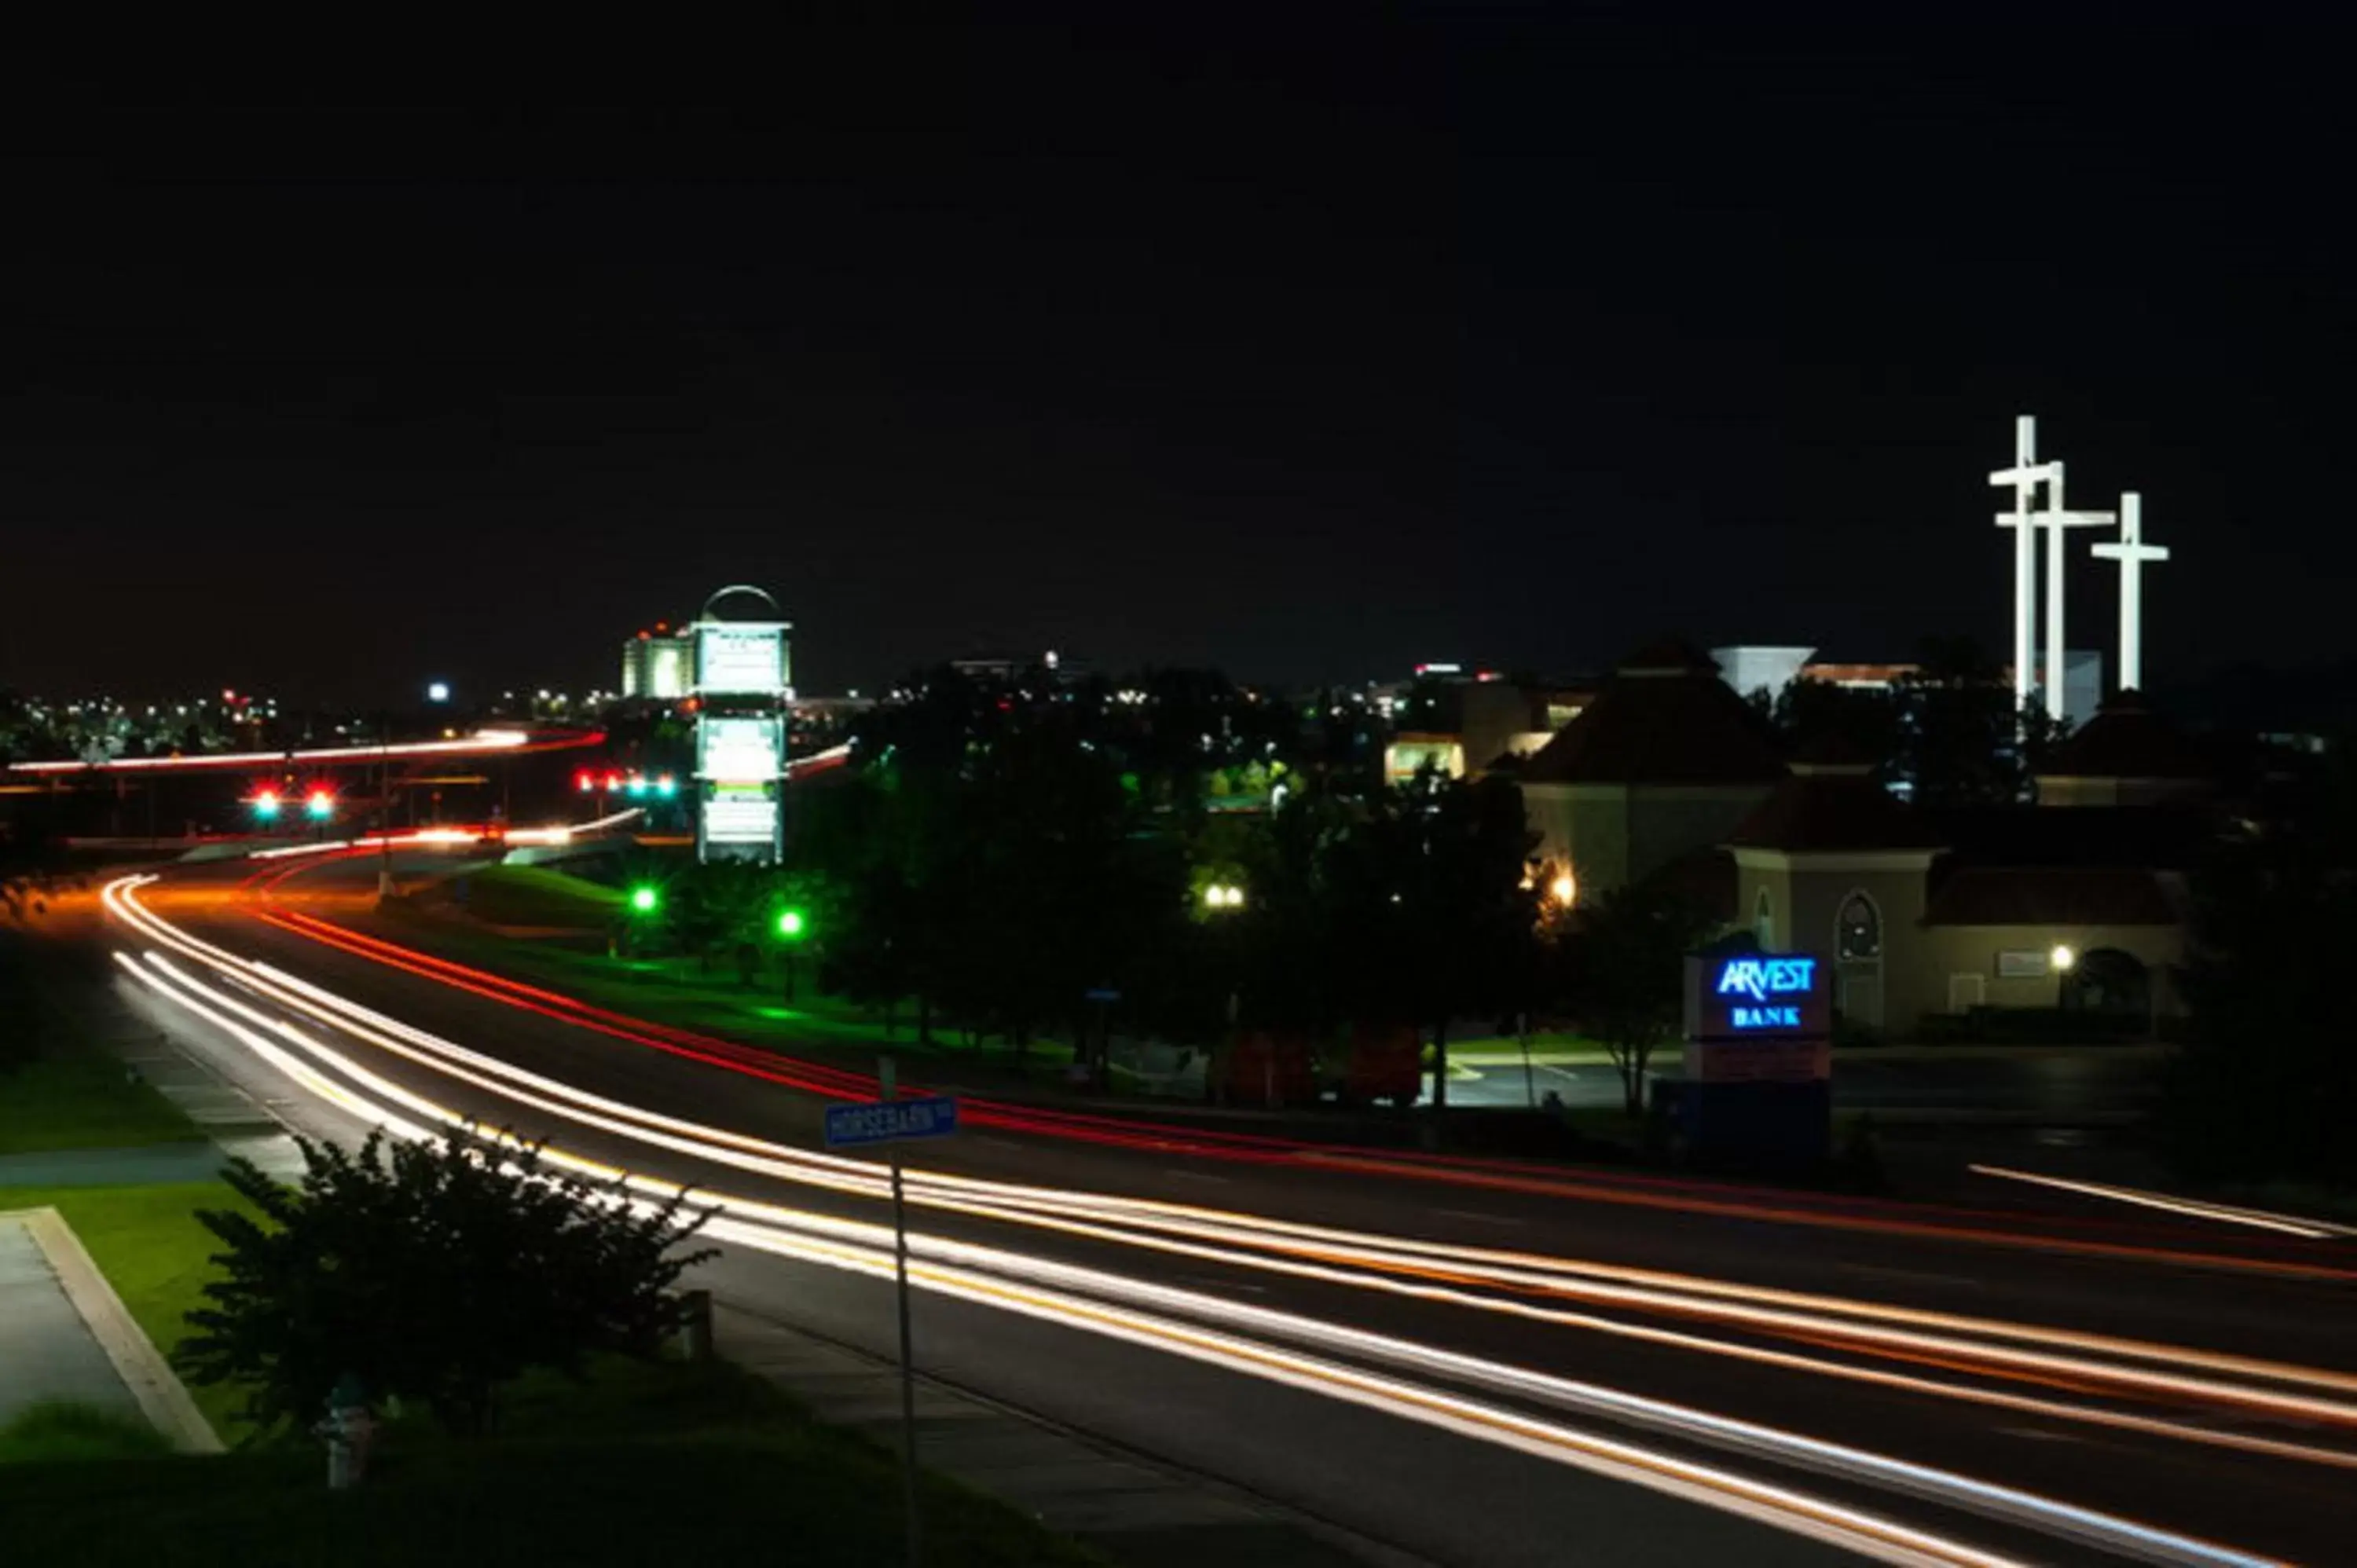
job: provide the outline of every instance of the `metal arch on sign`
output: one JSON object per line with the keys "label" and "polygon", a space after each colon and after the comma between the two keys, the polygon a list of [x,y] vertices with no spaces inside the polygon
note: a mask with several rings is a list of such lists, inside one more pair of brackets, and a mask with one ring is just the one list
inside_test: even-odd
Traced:
{"label": "metal arch on sign", "polygon": [[700,618],[708,620],[714,618],[714,607],[729,596],[738,595],[752,595],[758,596],[766,603],[780,625],[784,623],[782,607],[773,596],[765,589],[754,585],[739,584],[724,586],[708,596],[700,612]]}

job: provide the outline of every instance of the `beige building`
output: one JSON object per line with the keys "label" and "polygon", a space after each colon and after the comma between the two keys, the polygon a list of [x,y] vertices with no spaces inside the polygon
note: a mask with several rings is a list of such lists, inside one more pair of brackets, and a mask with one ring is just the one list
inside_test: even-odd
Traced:
{"label": "beige building", "polygon": [[2129,691],[2117,693],[2083,726],[2066,738],[2036,780],[2039,803],[2061,807],[2113,807],[2177,803],[2200,800],[2212,791],[2215,770],[2208,755],[2147,706],[2139,693]]}
{"label": "beige building", "polygon": [[1523,764],[1519,772],[1529,824],[1542,838],[1537,853],[1554,867],[1570,869],[1584,901],[1653,875],[1702,849],[1717,844],[1765,801],[1787,771],[1768,723],[1725,683],[1711,659],[1674,639],[1649,646],[1621,662],[1593,702]]}
{"label": "beige building", "polygon": [[1764,950],[1820,953],[1830,965],[1836,1015],[1862,1027],[1883,1030],[1898,1018],[1912,1022],[1923,1009],[1918,933],[1925,923],[1931,867],[1943,851],[1932,832],[1875,780],[1866,764],[1799,764],[1764,805],[1736,828],[1727,842],[1737,869],[1734,923],[1748,926]]}
{"label": "beige building", "polygon": [[1502,767],[1513,767],[1545,746],[1565,725],[1577,719],[1594,693],[1584,687],[1499,678],[1487,672],[1448,682],[1441,694],[1439,717],[1451,728],[1402,729],[1386,747],[1386,777],[1394,783],[1405,782],[1426,765],[1450,778],[1477,777]]}
{"label": "beige building", "polygon": [[1520,768],[1528,819],[1551,875],[1569,869],[1582,904],[1635,881],[1672,882],[1769,950],[1814,952],[1830,965],[1836,1014],[1850,1026],[1905,1036],[1936,1026],[1969,1032],[1986,1009],[2081,1013],[2088,1036],[2143,1036],[2182,1009],[2170,972],[2186,958],[2188,902],[2182,871],[2207,832],[2210,778],[2200,752],[2126,693],[2058,751],[2051,772],[2039,779],[2041,802],[2077,811],[2005,807],[1933,816],[1900,802],[1873,776],[1871,759],[1827,756],[1786,764],[1771,728],[1722,681],[1711,660],[1682,644],[1665,641],[1624,660],[1593,703]]}
{"label": "beige building", "polygon": [[1769,803],[1731,834],[1727,846],[1736,864],[1735,916],[1768,950],[1820,952],[1833,968],[1836,1015],[1857,1028],[1910,1035],[1937,1015],[1968,1017],[1978,1008],[2072,1008],[2098,1015],[2105,1032],[2136,1033],[2179,1008],[2169,972],[2184,959],[2187,905],[2179,874],[2143,864],[2007,864],[2050,855],[2059,841],[2029,808],[1984,815],[1966,859],[1928,819],[1896,801],[1862,766],[1796,766]]}

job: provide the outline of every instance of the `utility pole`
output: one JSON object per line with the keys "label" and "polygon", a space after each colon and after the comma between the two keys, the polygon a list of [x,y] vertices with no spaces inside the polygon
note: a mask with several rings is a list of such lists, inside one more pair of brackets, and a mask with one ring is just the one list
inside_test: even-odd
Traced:
{"label": "utility pole", "polygon": [[381,798],[380,817],[381,864],[378,880],[378,897],[382,900],[394,895],[395,886],[392,872],[391,849],[392,825],[392,799],[390,780],[390,716],[381,723],[380,792]]}
{"label": "utility pole", "polygon": [[[888,1145],[891,1198],[895,1241],[895,1263],[903,1444],[903,1484],[907,1558],[909,1568],[918,1568],[921,1557],[914,1398],[912,1343],[908,1252],[902,1166],[897,1142]],[[897,1100],[897,1071],[892,1058],[878,1058],[878,1098],[888,1105]]]}

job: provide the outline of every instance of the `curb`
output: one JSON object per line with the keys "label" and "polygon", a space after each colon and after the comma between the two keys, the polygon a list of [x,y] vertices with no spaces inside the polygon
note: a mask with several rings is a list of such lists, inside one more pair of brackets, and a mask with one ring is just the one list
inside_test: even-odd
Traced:
{"label": "curb", "polygon": [[221,1454],[224,1447],[167,1362],[140,1328],[60,1213],[54,1207],[0,1213],[0,1219],[21,1220],[74,1306],[150,1423],[181,1452],[196,1454]]}

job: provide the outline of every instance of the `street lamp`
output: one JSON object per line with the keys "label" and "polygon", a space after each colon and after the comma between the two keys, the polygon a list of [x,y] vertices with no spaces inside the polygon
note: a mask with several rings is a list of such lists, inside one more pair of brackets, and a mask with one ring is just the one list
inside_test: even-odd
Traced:
{"label": "street lamp", "polygon": [[784,1002],[791,1006],[796,1000],[797,952],[808,934],[809,922],[802,910],[789,907],[780,911],[775,923],[776,933],[781,944],[785,978]]}
{"label": "street lamp", "polygon": [[1206,907],[1215,910],[1231,910],[1242,908],[1244,902],[1244,891],[1239,885],[1214,883],[1204,887],[1203,897]]}
{"label": "street lamp", "polygon": [[2052,949],[2050,955],[2050,966],[2059,974],[2066,974],[2074,968],[2077,955],[2068,944],[2059,944]]}
{"label": "street lamp", "polygon": [[1555,902],[1565,908],[1569,908],[1576,903],[1577,889],[1577,878],[1571,871],[1566,870],[1554,877],[1549,885],[1549,894]]}

